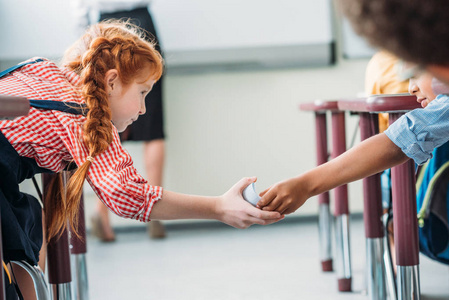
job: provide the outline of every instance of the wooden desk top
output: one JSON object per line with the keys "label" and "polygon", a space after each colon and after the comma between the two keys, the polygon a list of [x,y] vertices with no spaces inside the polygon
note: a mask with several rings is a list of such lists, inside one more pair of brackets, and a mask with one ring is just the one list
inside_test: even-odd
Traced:
{"label": "wooden desk top", "polygon": [[30,105],[28,99],[24,97],[11,96],[5,95],[0,95],[0,119],[10,119],[21,116],[29,114]]}
{"label": "wooden desk top", "polygon": [[336,100],[314,100],[316,101],[305,103],[303,103],[299,105],[299,109],[303,111],[326,112],[324,111],[339,111],[338,105],[338,101]]}
{"label": "wooden desk top", "polygon": [[367,98],[361,98],[350,100],[342,100],[338,101],[338,109],[355,112],[366,112],[379,113],[384,112],[391,113],[406,112],[417,108],[421,108],[421,106],[417,101],[415,96],[407,94],[397,94],[393,95],[374,95]]}

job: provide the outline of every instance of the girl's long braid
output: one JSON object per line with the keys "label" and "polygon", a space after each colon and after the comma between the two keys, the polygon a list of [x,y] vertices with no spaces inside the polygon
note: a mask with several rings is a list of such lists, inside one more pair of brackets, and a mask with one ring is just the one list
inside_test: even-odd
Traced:
{"label": "girl's long braid", "polygon": [[[79,74],[81,79],[82,91],[88,110],[83,129],[83,139],[90,156],[94,158],[108,148],[113,139],[113,127],[106,89],[105,75],[108,70],[114,69],[118,71],[121,81],[125,84],[129,83],[142,71],[143,65],[148,65],[151,71],[150,76],[156,80],[160,78],[163,68],[162,58],[151,43],[145,41],[134,32],[123,30],[125,24],[129,31],[129,23],[121,23],[117,25],[112,23],[104,28],[102,33],[99,27],[95,32],[102,35],[80,39],[84,43],[88,43],[84,49],[77,48],[80,54],[66,53],[70,59],[65,65]],[[84,183],[92,162],[87,159],[71,177],[67,185],[66,200],[53,198],[47,201],[52,208],[51,212],[47,217],[47,241],[56,236],[63,231],[68,220],[73,232],[77,235],[78,210]],[[108,28],[111,32],[108,37]],[[57,205],[54,201],[60,201]]]}

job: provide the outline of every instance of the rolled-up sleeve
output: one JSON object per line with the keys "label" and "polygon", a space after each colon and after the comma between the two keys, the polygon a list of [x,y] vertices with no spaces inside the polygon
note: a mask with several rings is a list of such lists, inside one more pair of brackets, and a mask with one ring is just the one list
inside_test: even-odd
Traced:
{"label": "rolled-up sleeve", "polygon": [[154,204],[161,199],[162,193],[162,187],[150,185],[142,176],[140,176],[134,166],[131,158],[127,151],[123,149],[119,141],[118,134],[116,134],[113,141],[108,150],[96,157],[89,171],[89,176],[88,180],[94,190],[100,199],[116,214],[122,217],[129,218],[145,222],[150,221],[150,215]]}
{"label": "rolled-up sleeve", "polygon": [[385,132],[389,139],[401,149],[404,153],[418,164],[422,164],[432,157],[433,150],[445,143],[449,140],[449,97],[444,95],[440,95],[424,109],[416,109],[402,116],[388,128]]}
{"label": "rolled-up sleeve", "polygon": [[[162,187],[151,185],[138,173],[128,152],[122,148],[117,132],[114,130],[112,142],[106,151],[96,156],[88,172],[88,176],[86,179],[100,200],[116,214],[121,217],[133,219],[143,222],[149,222],[151,211],[155,203],[161,199],[163,190]],[[78,155],[74,156],[78,166],[87,160],[88,151],[83,144],[78,144]]]}

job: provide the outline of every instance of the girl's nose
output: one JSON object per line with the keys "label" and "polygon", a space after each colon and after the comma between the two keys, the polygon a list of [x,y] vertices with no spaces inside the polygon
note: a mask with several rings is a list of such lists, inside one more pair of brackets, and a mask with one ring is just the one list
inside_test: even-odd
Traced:
{"label": "girl's nose", "polygon": [[142,101],[141,110],[140,108],[139,114],[142,115],[146,113],[146,108],[145,101],[146,100]]}

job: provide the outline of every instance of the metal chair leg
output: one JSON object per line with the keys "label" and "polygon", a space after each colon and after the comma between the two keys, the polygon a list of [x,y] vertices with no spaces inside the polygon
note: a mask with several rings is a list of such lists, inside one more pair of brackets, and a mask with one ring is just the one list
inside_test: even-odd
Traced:
{"label": "metal chair leg", "polygon": [[49,242],[47,247],[48,255],[48,274],[50,285],[50,289],[53,300],[72,300],[71,289],[71,274],[69,249],[68,236],[68,232],[65,230],[59,238]]}
{"label": "metal chair leg", "polygon": [[89,298],[88,286],[87,269],[86,258],[85,254],[71,254],[72,272],[72,280],[73,290],[74,296],[73,294],[73,299],[78,300],[88,300]]}
{"label": "metal chair leg", "polygon": [[82,194],[80,202],[78,217],[78,225],[77,230],[78,236],[72,233],[70,237],[71,251],[72,280],[72,284],[74,296],[73,298],[77,300],[89,300],[89,292],[86,259],[87,248],[86,241],[85,219],[84,204],[84,198]]}
{"label": "metal chair leg", "polygon": [[33,266],[28,263],[29,262],[23,261],[11,261],[11,263],[13,263],[23,268],[31,277],[33,281],[36,293],[37,299],[40,300],[51,300],[47,282],[46,281],[43,273],[39,267],[40,266]]}
{"label": "metal chair leg", "polygon": [[384,248],[384,252],[383,259],[384,263],[385,275],[386,285],[389,297],[390,300],[397,300],[397,294],[396,281],[393,264],[391,251],[388,234],[388,226],[389,216],[386,212],[382,217],[385,233],[383,240]]}
{"label": "metal chair leg", "polygon": [[71,292],[71,284],[69,283],[61,283],[59,284],[52,284],[51,289],[51,291],[52,299],[57,300],[68,300],[72,299]]}
{"label": "metal chair leg", "polygon": [[[332,239],[331,234],[332,216],[329,208],[330,202],[330,198],[329,191],[318,195],[319,203],[319,227],[320,255],[322,271],[327,272],[333,271],[333,264],[331,242]],[[327,128],[327,112],[316,112],[315,115],[316,139],[317,159],[317,164],[320,165],[328,161],[328,157]]]}
{"label": "metal chair leg", "polygon": [[[352,290],[352,278],[350,249],[349,232],[349,216],[348,193],[347,185],[343,185],[334,189],[335,201],[335,209],[334,213],[336,217],[336,260],[337,268],[338,290],[344,292]],[[346,151],[345,124],[345,113],[340,111],[341,112],[332,112],[332,157],[335,158]]]}
{"label": "metal chair leg", "polygon": [[[376,174],[363,179],[364,209],[364,219],[366,243],[367,279],[368,297],[372,300],[386,300],[387,294],[386,289],[385,268],[383,260],[384,250],[384,241],[385,232],[382,220],[382,199],[381,178],[379,174]],[[378,116],[375,114],[361,113],[359,123],[361,140],[365,140],[378,133]]]}
{"label": "metal chair leg", "polygon": [[[419,273],[419,244],[417,214],[415,168],[414,161],[410,160],[402,164],[394,167],[391,169],[392,187],[392,194],[395,248],[396,253],[398,297],[399,300],[420,300]],[[401,112],[388,115],[390,124],[397,120],[401,116]]]}
{"label": "metal chair leg", "polygon": [[398,299],[415,299],[420,300],[420,293],[419,270],[419,265],[414,266],[398,266],[397,269],[398,294]]}
{"label": "metal chair leg", "polygon": [[[47,263],[48,269],[48,278],[50,285],[50,292],[53,300],[67,300],[72,299],[71,292],[71,272],[69,247],[68,232],[66,228],[59,237],[56,237],[49,241],[47,245],[47,255],[48,259]],[[42,175],[44,190],[45,194],[48,183],[52,176],[57,176],[57,174],[44,174]],[[66,181],[66,178],[64,178],[64,185]]]}
{"label": "metal chair leg", "polygon": [[394,234],[397,270],[397,288],[399,300],[420,300],[419,275],[419,262],[418,229],[416,211],[416,202],[414,170],[414,161],[409,161],[392,169],[393,207]]}
{"label": "metal chair leg", "polygon": [[366,238],[367,270],[367,279],[369,299],[376,300],[386,300],[387,296],[385,282],[385,268],[383,258],[384,251],[383,238]]}
{"label": "metal chair leg", "polygon": [[336,253],[337,271],[338,285],[339,291],[351,291],[352,281],[352,274],[350,257],[349,234],[349,218],[347,214],[343,214],[336,217],[336,227],[335,225],[336,233]]}
{"label": "metal chair leg", "polygon": [[331,237],[331,224],[332,216],[330,211],[329,204],[321,203],[319,206],[319,228],[320,250],[320,256],[322,268],[322,271],[328,272],[333,271],[332,260]]}

